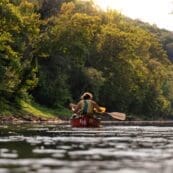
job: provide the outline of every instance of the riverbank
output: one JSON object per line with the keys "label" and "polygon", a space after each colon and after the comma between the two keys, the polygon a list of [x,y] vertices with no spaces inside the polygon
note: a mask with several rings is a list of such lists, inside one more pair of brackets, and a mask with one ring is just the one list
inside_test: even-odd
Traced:
{"label": "riverbank", "polygon": [[38,103],[31,102],[21,101],[17,104],[13,105],[8,104],[8,106],[3,106],[3,109],[1,109],[0,116],[0,122],[23,122],[60,122],[64,120],[68,120],[71,114],[70,110],[64,108],[62,109],[52,109],[36,104]]}
{"label": "riverbank", "polygon": [[[2,119],[1,117],[0,121],[0,125],[15,125],[27,124],[29,125],[33,124],[38,125],[60,125],[65,126],[70,125],[69,120],[64,120],[57,118],[48,119],[44,119],[38,118],[40,119],[34,118],[32,120],[30,119],[26,119],[22,118],[22,119],[17,118],[17,119],[14,117],[10,117]],[[113,120],[115,121],[101,121],[101,125],[100,128],[114,126],[114,127],[119,126],[119,127],[124,126],[131,126],[135,127],[140,126],[138,127],[142,126],[165,127],[173,127],[173,121],[169,120],[161,121],[125,121],[127,120],[123,121]]]}
{"label": "riverbank", "polygon": [[[22,100],[17,104],[19,105],[11,105],[7,107],[4,108],[3,111],[1,109],[0,116],[0,123],[45,123],[57,123],[55,124],[62,123],[68,123],[69,120],[71,116],[71,112],[70,110],[66,108],[58,109],[53,109],[47,108],[44,106],[38,105],[37,103],[33,102],[27,102]],[[150,125],[169,126],[169,125],[173,126],[173,121],[170,117],[170,119],[145,119],[134,116],[127,115],[126,120],[127,121],[120,121],[107,114],[102,114],[98,113],[96,116],[101,120],[103,125],[141,125],[139,126],[146,125]]]}

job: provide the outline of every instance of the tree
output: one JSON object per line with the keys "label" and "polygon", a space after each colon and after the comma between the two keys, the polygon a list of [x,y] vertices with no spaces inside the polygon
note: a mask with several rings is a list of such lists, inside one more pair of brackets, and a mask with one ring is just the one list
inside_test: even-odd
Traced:
{"label": "tree", "polygon": [[0,41],[1,39],[0,46],[0,78],[1,82],[0,87],[0,92],[1,98],[4,97],[4,98],[13,99],[13,100],[17,97],[27,94],[27,91],[31,89],[35,85],[37,80],[36,75],[36,69],[34,65],[33,66],[34,60],[32,55],[32,51],[35,45],[39,31],[39,16],[34,13],[32,4],[26,1],[22,1],[18,7],[14,5],[7,0],[2,0],[0,4],[0,12],[1,10],[0,17]]}

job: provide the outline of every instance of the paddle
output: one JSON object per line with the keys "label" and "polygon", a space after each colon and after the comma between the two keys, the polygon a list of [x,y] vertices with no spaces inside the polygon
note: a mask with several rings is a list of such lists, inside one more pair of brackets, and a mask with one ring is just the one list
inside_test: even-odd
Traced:
{"label": "paddle", "polygon": [[[100,107],[100,110],[102,111],[98,112],[95,108],[94,110],[95,112],[106,115],[109,115],[113,118],[119,120],[125,120],[126,118],[126,114],[125,113],[115,112],[106,112],[106,108],[104,107]],[[70,107],[73,112],[74,110],[76,105],[72,103],[70,103]]]}
{"label": "paddle", "polygon": [[113,118],[119,120],[125,120],[126,118],[126,114],[125,113],[115,112],[106,112],[105,113],[106,109],[105,107],[100,107],[101,110],[102,111],[97,113],[104,113],[106,116],[106,114],[111,116]]}

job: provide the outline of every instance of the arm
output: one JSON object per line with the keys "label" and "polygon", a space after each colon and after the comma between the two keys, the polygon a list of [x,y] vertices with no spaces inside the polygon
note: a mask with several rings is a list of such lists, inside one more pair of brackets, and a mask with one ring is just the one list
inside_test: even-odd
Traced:
{"label": "arm", "polygon": [[78,114],[80,112],[81,108],[81,102],[80,100],[77,104],[77,106],[76,104],[73,110],[74,113]]}
{"label": "arm", "polygon": [[70,110],[74,111],[76,106],[78,105],[71,103],[69,104]]}
{"label": "arm", "polygon": [[97,112],[102,112],[102,110],[99,106],[94,100],[93,102],[94,108],[96,111]]}

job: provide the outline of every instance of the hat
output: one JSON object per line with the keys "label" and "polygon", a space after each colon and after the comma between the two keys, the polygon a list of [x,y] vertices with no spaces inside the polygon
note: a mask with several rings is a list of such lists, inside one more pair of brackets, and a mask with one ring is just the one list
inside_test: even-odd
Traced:
{"label": "hat", "polygon": [[92,93],[88,92],[84,92],[86,93],[82,93],[84,94],[79,98],[84,99],[84,97],[88,95],[90,98],[91,99],[93,99],[93,97]]}

